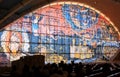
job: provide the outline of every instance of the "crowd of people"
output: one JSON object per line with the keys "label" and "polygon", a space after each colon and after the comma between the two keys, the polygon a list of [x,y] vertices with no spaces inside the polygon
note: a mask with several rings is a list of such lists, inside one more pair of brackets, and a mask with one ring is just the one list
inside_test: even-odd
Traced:
{"label": "crowd of people", "polygon": [[111,63],[86,63],[88,64],[84,63],[74,63],[74,61],[70,61],[72,62],[69,64],[67,64],[62,61],[58,64],[54,63],[50,64],[51,63],[46,64],[43,66],[35,66],[29,67],[29,65],[24,65],[23,70],[22,68],[22,72],[21,74],[17,74],[16,72],[17,66],[12,66],[11,75],[11,77],[101,77],[99,76],[108,77],[119,77],[120,75],[120,66],[119,64]]}

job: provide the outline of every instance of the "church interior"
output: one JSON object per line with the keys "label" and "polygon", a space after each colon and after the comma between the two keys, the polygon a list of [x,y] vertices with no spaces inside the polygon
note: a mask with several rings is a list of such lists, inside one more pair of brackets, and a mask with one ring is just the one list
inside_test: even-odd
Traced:
{"label": "church interior", "polygon": [[13,1],[0,0],[0,76],[3,77],[24,77],[22,76],[29,77],[85,77],[102,77],[100,76],[109,77],[120,77],[120,14],[120,0],[11,0]]}

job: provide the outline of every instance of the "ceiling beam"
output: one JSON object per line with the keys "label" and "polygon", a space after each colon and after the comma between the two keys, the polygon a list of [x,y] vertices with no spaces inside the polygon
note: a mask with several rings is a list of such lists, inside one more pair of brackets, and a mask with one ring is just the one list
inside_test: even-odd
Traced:
{"label": "ceiling beam", "polygon": [[5,22],[6,19],[11,16],[16,12],[31,2],[33,0],[24,0],[18,4],[11,9],[10,9],[8,14],[3,18],[2,19],[1,21],[0,19],[0,23],[1,25],[4,21]]}

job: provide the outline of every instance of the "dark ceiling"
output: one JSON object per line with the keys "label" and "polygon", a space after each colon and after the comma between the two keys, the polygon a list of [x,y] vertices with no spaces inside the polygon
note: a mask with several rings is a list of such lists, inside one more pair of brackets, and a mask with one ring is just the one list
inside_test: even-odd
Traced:
{"label": "dark ceiling", "polygon": [[[1,29],[7,25],[8,24],[12,22],[22,16],[29,12],[30,12],[38,8],[50,3],[57,1],[66,1],[64,0],[0,0],[0,29]],[[65,0],[68,1],[73,1],[77,2],[84,3],[93,7],[100,11],[108,17],[115,25],[118,29],[120,32],[120,0]]]}
{"label": "dark ceiling", "polygon": [[[33,10],[39,8],[37,7],[41,7],[49,3],[49,1],[47,0],[0,0],[0,30],[2,28],[13,21],[27,13],[32,11]],[[53,1],[55,0],[51,0],[51,2]]]}

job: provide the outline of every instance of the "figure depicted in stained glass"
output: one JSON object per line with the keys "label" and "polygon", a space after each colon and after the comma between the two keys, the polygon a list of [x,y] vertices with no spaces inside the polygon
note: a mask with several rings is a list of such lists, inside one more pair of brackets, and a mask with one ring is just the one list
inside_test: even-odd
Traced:
{"label": "figure depicted in stained glass", "polygon": [[[23,32],[23,34],[20,32],[14,31],[16,30],[20,30],[20,26],[19,28],[16,24],[16,27],[15,24],[13,28],[13,26],[8,27],[5,32],[4,30],[3,33],[1,36],[1,41],[2,39],[1,45],[3,48],[5,53],[6,52],[7,57],[10,58],[11,61],[14,60],[21,58],[19,57],[23,55],[20,55],[24,53],[24,52],[28,52],[29,45],[27,44],[29,43],[24,43],[22,42],[26,42],[26,38],[28,42],[28,37],[25,32],[24,34]],[[19,52],[19,49],[23,50]]]}
{"label": "figure depicted in stained glass", "polygon": [[31,46],[31,50],[29,51],[34,52],[35,52],[35,47],[39,46],[38,45],[39,39],[39,32],[38,34],[39,28],[39,22],[43,17],[43,16],[35,13],[31,13],[23,17],[25,18],[29,18],[31,23],[32,23],[30,27],[31,27],[32,30],[30,31],[32,32],[31,35],[31,42],[32,42]]}

